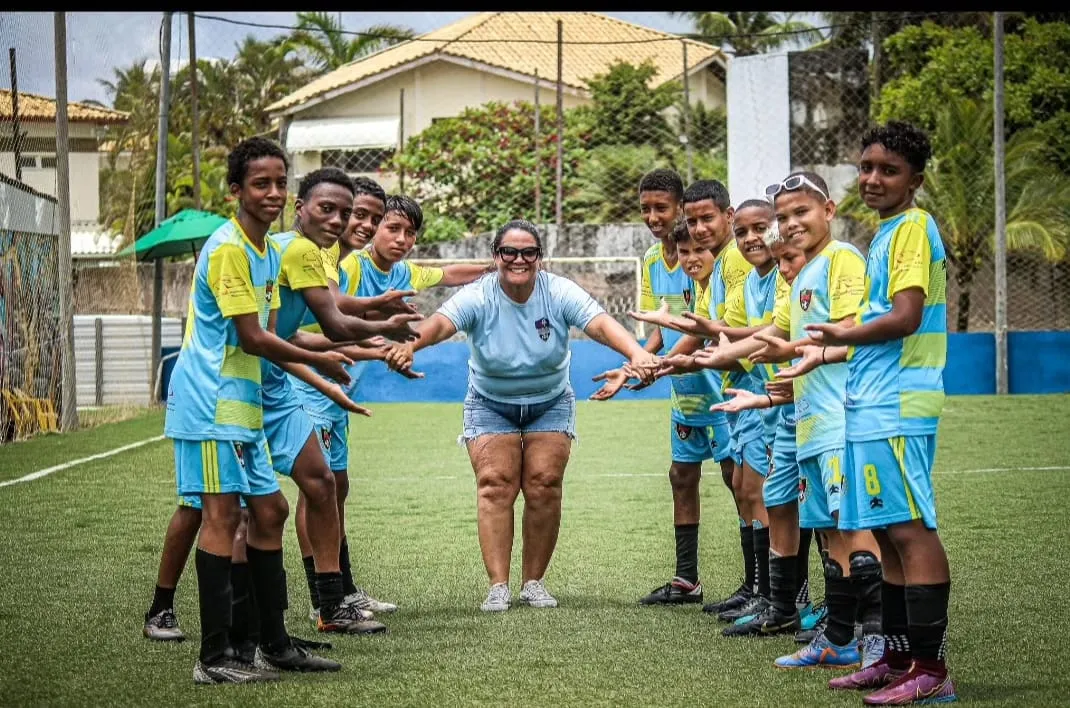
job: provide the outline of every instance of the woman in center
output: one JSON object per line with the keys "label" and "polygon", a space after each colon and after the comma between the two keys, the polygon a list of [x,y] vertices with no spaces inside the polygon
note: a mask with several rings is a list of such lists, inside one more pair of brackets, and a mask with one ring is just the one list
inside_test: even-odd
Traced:
{"label": "woman in center", "polygon": [[497,231],[492,246],[496,270],[455,293],[438,311],[417,325],[418,341],[396,347],[387,362],[394,370],[411,368],[413,352],[447,340],[460,330],[466,333],[469,350],[469,383],[463,411],[463,437],[476,476],[478,537],[491,588],[481,607],[484,611],[505,611],[512,605],[509,577],[514,530],[514,503],[520,491],[524,496],[521,602],[534,607],[557,607],[557,602],[542,582],[558,538],[564,473],[575,434],[575,396],[569,382],[569,329],[575,327],[628,359],[632,370],[652,379],[657,361],[581,287],[568,279],[541,270],[542,240],[534,224],[516,219]]}

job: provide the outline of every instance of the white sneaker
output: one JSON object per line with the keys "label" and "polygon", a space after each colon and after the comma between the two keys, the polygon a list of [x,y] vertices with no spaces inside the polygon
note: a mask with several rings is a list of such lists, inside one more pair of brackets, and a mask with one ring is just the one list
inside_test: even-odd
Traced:
{"label": "white sneaker", "polygon": [[376,599],[371,596],[362,587],[357,587],[355,592],[345,596],[343,604],[352,605],[360,609],[369,611],[375,613],[390,613],[395,612],[398,608],[396,604],[381,601]]}
{"label": "white sneaker", "polygon": [[885,640],[882,634],[870,634],[864,636],[859,643],[859,652],[861,659],[861,668],[864,669],[875,664],[884,655]]}
{"label": "white sneaker", "polygon": [[507,583],[497,583],[490,587],[487,597],[481,606],[481,610],[487,612],[496,612],[505,611],[509,609],[511,605],[511,593]]}
{"label": "white sneaker", "polygon": [[553,608],[558,606],[558,602],[546,589],[542,580],[530,580],[524,583],[520,596],[520,601],[534,608]]}

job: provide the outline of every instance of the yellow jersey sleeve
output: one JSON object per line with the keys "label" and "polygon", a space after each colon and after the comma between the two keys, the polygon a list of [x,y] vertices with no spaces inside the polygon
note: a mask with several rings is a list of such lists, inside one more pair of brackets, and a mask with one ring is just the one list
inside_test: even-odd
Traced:
{"label": "yellow jersey sleeve", "polygon": [[356,294],[360,285],[362,276],[362,266],[357,251],[350,254],[339,263],[339,271],[346,273],[347,277],[346,294],[352,296]]}
{"label": "yellow jersey sleeve", "polygon": [[865,291],[865,262],[857,253],[846,248],[840,248],[831,255],[829,269],[829,296],[830,300],[829,313],[830,321],[836,322],[856,315],[860,310]]}
{"label": "yellow jersey sleeve", "polygon": [[288,287],[292,290],[299,290],[316,287],[327,287],[328,285],[322,250],[314,243],[306,238],[299,237],[293,240],[283,254],[280,271],[279,284]]}
{"label": "yellow jersey sleeve", "polygon": [[743,288],[739,288],[737,292],[733,294],[729,289],[724,315],[724,321],[731,327],[747,327],[748,321],[745,299],[745,293]]}
{"label": "yellow jersey sleeve", "polygon": [[[235,244],[225,243],[218,247],[209,255],[208,268],[208,284],[223,316],[229,318],[239,315],[259,313],[259,309],[254,285],[252,279],[249,260],[243,248]],[[272,298],[272,305],[276,307],[275,302],[279,298]]]}
{"label": "yellow jersey sleeve", "polygon": [[407,263],[409,270],[409,278],[412,290],[419,291],[426,290],[439,284],[442,280],[444,276],[443,268],[435,267],[420,266],[412,263]]}
{"label": "yellow jersey sleeve", "polygon": [[644,311],[656,311],[660,306],[652,291],[650,271],[651,263],[650,257],[644,260],[641,276],[641,290],[639,308]]}
{"label": "yellow jersey sleeve", "polygon": [[320,249],[322,259],[326,276],[328,280],[337,284],[339,281],[339,271],[338,266],[340,247],[337,241],[334,245],[327,249]]}
{"label": "yellow jersey sleeve", "polygon": [[889,252],[889,281],[887,297],[890,299],[897,293],[910,288],[920,288],[928,296],[931,261],[931,250],[927,232],[924,225],[907,220],[898,227],[891,240]]}
{"label": "yellow jersey sleeve", "polygon": [[706,288],[702,289],[701,285],[695,281],[693,288],[695,299],[695,304],[694,313],[700,317],[708,319],[714,319],[711,315],[710,308],[712,297],[712,286],[708,283]]}
{"label": "yellow jersey sleeve", "polygon": [[[782,278],[778,277],[772,323],[779,329],[790,333],[791,329],[791,286]],[[783,282],[783,287],[779,284]]]}

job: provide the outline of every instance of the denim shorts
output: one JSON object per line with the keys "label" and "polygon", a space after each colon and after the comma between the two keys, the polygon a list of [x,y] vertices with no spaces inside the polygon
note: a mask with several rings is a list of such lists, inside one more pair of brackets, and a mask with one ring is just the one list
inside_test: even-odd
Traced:
{"label": "denim shorts", "polygon": [[558,397],[542,403],[524,405],[497,401],[487,398],[469,386],[463,406],[463,432],[458,442],[467,442],[484,435],[499,434],[546,432],[558,432],[567,434],[570,439],[575,439],[575,424],[576,402],[573,390],[569,387]]}

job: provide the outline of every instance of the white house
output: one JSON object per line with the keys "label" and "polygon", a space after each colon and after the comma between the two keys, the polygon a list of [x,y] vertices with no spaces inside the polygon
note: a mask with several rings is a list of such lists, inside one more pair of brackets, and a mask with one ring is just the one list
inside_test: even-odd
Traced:
{"label": "white house", "polygon": [[[108,126],[125,123],[129,117],[127,113],[95,105],[73,102],[68,104],[68,119],[70,182],[70,207],[72,256],[94,258],[114,252],[117,240],[99,225],[100,203],[99,183],[100,163],[100,143]],[[35,190],[54,197],[56,193],[56,101],[52,98],[20,91],[18,95],[19,131],[21,135],[18,160],[21,171],[21,181]],[[12,91],[0,88],[0,172],[13,178],[17,176],[13,125]]]}
{"label": "white house", "polygon": [[[684,48],[686,44],[688,85],[691,101],[713,107],[725,105],[725,57],[718,48],[590,12],[482,12],[346,65],[324,75],[268,107],[269,114],[280,122],[286,148],[293,155],[296,177],[322,166],[338,166],[352,175],[374,173],[406,137],[416,135],[439,118],[458,116],[464,109],[492,102],[534,101],[536,81],[541,83],[540,103],[554,105],[557,70],[557,20],[563,21],[563,102],[566,109],[590,102],[587,80],[622,60],[636,65],[651,59],[658,70],[651,86],[681,79],[684,72]],[[394,187],[389,176],[379,178],[388,189]]]}

